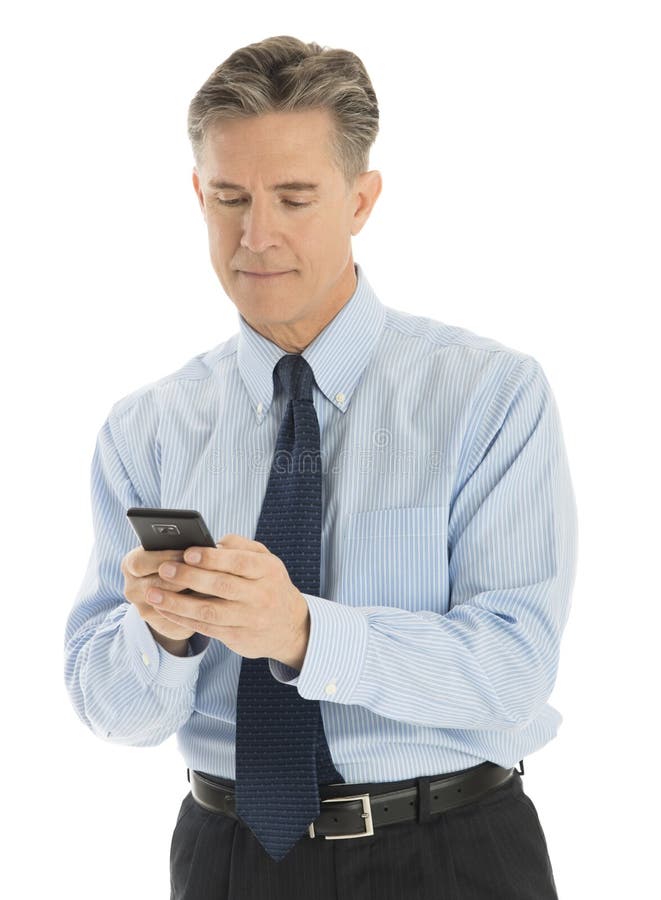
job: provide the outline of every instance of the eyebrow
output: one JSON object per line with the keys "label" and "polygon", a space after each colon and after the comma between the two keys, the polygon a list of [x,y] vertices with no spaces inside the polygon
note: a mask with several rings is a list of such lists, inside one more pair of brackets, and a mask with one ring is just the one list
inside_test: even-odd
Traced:
{"label": "eyebrow", "polygon": [[[314,191],[319,188],[319,184],[309,182],[297,181],[291,181],[270,186],[271,191],[285,190],[298,191]],[[215,189],[224,189],[246,191],[247,189],[240,185],[225,181],[221,181],[213,178],[209,183],[209,186]]]}

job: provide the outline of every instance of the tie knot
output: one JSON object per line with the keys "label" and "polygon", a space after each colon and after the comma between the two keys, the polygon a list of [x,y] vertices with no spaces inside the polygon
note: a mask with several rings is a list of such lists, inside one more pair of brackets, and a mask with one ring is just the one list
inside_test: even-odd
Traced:
{"label": "tie knot", "polygon": [[312,386],[314,382],[314,374],[308,362],[300,354],[287,354],[278,361],[274,370],[277,374],[289,399],[308,400],[312,401]]}

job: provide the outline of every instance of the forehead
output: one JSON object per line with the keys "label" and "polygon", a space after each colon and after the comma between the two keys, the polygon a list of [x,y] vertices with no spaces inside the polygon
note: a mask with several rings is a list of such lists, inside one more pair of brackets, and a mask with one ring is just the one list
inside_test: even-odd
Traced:
{"label": "forehead", "polygon": [[243,119],[226,120],[210,126],[205,137],[202,164],[212,174],[229,177],[236,173],[225,170],[237,167],[261,167],[296,166],[322,168],[331,166],[328,153],[331,123],[330,115],[327,110],[307,110],[299,112],[274,113]]}

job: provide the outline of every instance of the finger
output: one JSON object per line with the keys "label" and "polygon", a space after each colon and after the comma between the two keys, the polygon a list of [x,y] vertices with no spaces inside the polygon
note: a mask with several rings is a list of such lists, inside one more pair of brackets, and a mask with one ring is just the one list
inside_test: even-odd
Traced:
{"label": "finger", "polygon": [[247,542],[255,547],[233,547],[225,546],[223,540],[223,545],[215,548],[195,547],[188,548],[184,554],[184,563],[197,568],[232,574],[244,578],[256,579],[265,576],[265,557],[272,555],[265,549],[257,549],[264,546],[255,542]]}
{"label": "finger", "polygon": [[[227,625],[229,601],[223,601],[217,598],[205,596],[184,595],[166,591],[159,591],[163,599],[157,603],[151,590],[145,595],[148,603],[163,616],[173,621],[183,620],[183,624],[193,627],[192,623],[198,623],[218,627]],[[235,612],[229,616],[236,616]]]}
{"label": "finger", "polygon": [[[163,579],[157,575],[153,576],[147,576],[144,582],[147,587],[143,587],[143,591],[151,587],[179,592],[186,591],[190,593],[192,590],[183,585],[176,584],[170,579]],[[141,586],[143,582],[140,582]],[[201,592],[206,594],[207,592]]]}
{"label": "finger", "polygon": [[159,575],[166,587],[179,586],[183,588],[189,588],[202,594],[229,600],[239,600],[245,592],[245,585],[241,577],[228,572],[224,569],[204,568],[183,563],[169,561],[160,566]]}
{"label": "finger", "polygon": [[160,565],[167,560],[183,560],[183,550],[175,550],[148,551],[140,546],[133,549],[124,559],[124,566],[129,575],[136,577],[142,577],[157,573]]}
{"label": "finger", "polygon": [[185,591],[187,588],[175,585],[168,581],[160,578],[156,575],[152,575],[137,579],[131,578],[127,584],[124,594],[125,598],[130,602],[139,606],[144,605],[146,592],[150,589],[165,590],[180,592]]}
{"label": "finger", "polygon": [[188,618],[169,611],[166,611],[161,614],[161,618],[168,621],[172,625],[178,626],[187,631],[191,631],[211,637],[216,638],[224,642],[230,639],[230,635],[236,635],[238,628],[243,627],[225,624],[219,625],[203,621]]}
{"label": "finger", "polygon": [[262,543],[237,534],[231,533],[222,537],[218,544],[223,547],[250,550],[256,552],[269,553],[268,548]]}

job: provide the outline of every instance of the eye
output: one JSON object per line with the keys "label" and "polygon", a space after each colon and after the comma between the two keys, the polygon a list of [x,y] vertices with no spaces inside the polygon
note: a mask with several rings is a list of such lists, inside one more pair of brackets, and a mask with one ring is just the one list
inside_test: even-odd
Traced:
{"label": "eye", "polygon": [[[236,206],[241,203],[245,201],[241,198],[230,200],[223,200],[217,197],[219,204],[227,206]],[[291,207],[296,208],[305,207],[311,205],[310,203],[306,202],[298,202],[286,200],[283,200],[283,204],[284,203]]]}

